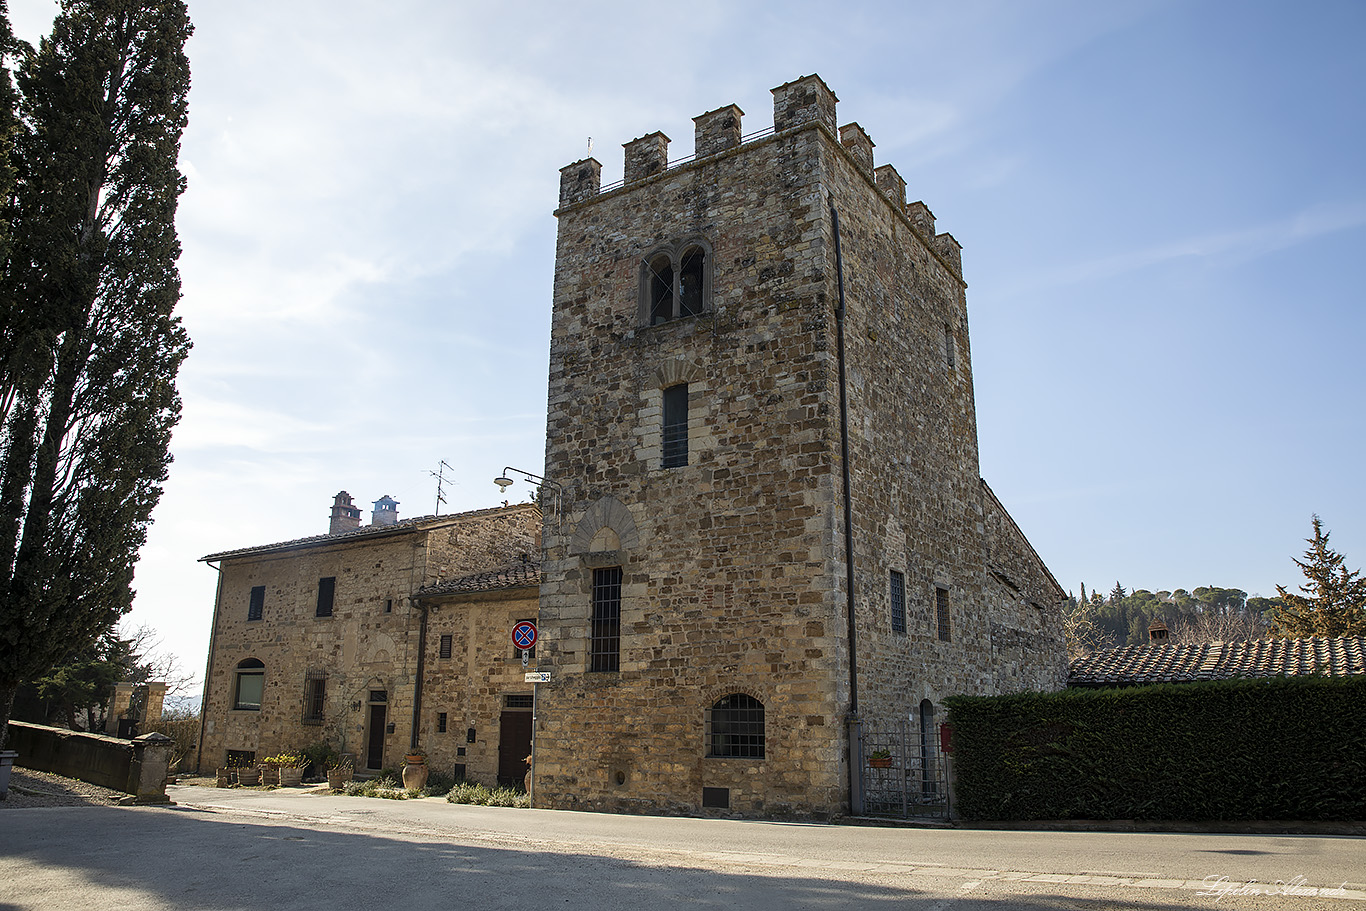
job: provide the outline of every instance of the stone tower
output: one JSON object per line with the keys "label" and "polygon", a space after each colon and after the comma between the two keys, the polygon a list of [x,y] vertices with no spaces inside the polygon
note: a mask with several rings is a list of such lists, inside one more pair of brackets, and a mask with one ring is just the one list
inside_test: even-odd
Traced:
{"label": "stone tower", "polygon": [[670,167],[667,136],[658,131],[625,144],[624,182],[603,188],[599,163],[590,158],[562,169],[550,360],[546,477],[562,488],[563,514],[546,516],[538,665],[553,676],[540,685],[534,799],[539,806],[650,812],[828,816],[848,810],[851,786],[850,737],[868,726],[926,725],[945,695],[1058,688],[1066,672],[1058,606],[1065,595],[979,476],[966,301],[957,241],[936,231],[929,208],[905,201],[905,183],[890,164],[874,168],[872,141],[857,123],[837,128],[835,95],[814,74],[774,89],[774,128],[742,142],[740,109],[733,104],[695,118],[695,157]]}

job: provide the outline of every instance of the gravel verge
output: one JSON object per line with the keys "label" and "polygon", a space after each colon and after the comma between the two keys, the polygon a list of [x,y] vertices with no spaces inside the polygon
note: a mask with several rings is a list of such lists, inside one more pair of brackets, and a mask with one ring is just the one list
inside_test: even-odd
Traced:
{"label": "gravel verge", "polygon": [[102,805],[109,806],[117,805],[127,794],[85,782],[45,772],[17,767],[12,768],[8,794],[6,800],[0,800],[0,810],[28,808]]}

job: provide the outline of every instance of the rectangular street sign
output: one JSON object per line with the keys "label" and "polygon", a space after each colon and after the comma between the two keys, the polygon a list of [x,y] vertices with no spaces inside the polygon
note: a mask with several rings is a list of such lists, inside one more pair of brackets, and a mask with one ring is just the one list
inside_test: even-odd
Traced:
{"label": "rectangular street sign", "polygon": [[551,672],[527,672],[524,676],[524,682],[535,683],[546,683],[550,682],[551,676]]}

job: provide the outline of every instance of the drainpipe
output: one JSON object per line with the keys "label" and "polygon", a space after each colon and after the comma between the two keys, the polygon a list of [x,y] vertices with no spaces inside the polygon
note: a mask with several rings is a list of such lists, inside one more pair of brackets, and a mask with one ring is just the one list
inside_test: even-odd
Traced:
{"label": "drainpipe", "polygon": [[414,598],[414,602],[421,610],[420,621],[418,650],[410,742],[410,749],[416,750],[419,745],[419,725],[421,714],[422,693],[425,669],[425,652],[428,623],[428,609],[426,604]]}
{"label": "drainpipe", "polygon": [[861,815],[863,808],[861,726],[858,709],[854,564],[851,477],[850,469],[844,322],[846,303],[838,213],[831,199],[830,208],[832,220],[838,289],[838,305],[836,311],[838,372],[839,376],[841,451],[846,572],[846,602],[850,697],[848,720],[848,754],[851,815]]}

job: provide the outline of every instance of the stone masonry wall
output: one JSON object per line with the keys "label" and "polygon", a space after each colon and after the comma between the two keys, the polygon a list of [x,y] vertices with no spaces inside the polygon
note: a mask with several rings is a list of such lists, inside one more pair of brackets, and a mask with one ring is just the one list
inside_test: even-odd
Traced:
{"label": "stone masonry wall", "polygon": [[[357,756],[357,769],[364,767],[370,718],[370,691],[387,692],[386,722],[395,728],[384,736],[383,767],[399,767],[412,735],[412,700],[420,616],[409,598],[419,588],[440,578],[466,574],[513,561],[536,548],[540,511],[527,504],[442,518],[384,535],[319,539],[271,553],[250,553],[223,559],[206,694],[202,765],[207,770],[225,762],[228,750],[254,752],[257,759],[324,739]],[[251,657],[265,664],[264,694],[260,711],[233,709],[237,664]],[[327,673],[325,719],[321,724],[303,722],[304,679],[310,671]],[[333,616],[315,617],[319,578],[336,577]],[[247,620],[251,588],[264,585],[266,590],[261,620]]]}
{"label": "stone masonry wall", "polygon": [[[560,211],[552,339],[546,474],[566,488],[566,518],[561,529],[547,522],[540,614],[546,645],[540,661],[556,675],[542,689],[537,754],[537,805],[627,811],[700,813],[703,787],[729,788],[732,813],[829,813],[839,802],[842,777],[837,689],[842,661],[834,582],[825,558],[833,537],[828,286],[823,207],[813,163],[820,138],[807,128],[715,156]],[[714,252],[710,312],[654,326],[639,325],[640,263],[658,244],[703,238]],[[704,719],[715,700],[740,691],[764,703],[767,743],[765,759],[707,758]],[[621,670],[586,672],[593,568],[611,564],[624,567]],[[689,383],[689,461],[685,467],[661,469],[662,389],[681,380]],[[598,551],[573,552],[568,541],[592,508],[606,497],[623,505],[631,528],[612,528]]]}
{"label": "stone masonry wall", "polygon": [[[536,620],[538,607],[538,590],[529,587],[443,598],[429,609],[420,740],[431,769],[451,774],[457,764],[463,766],[466,779],[493,787],[498,781],[501,718],[509,695],[531,696],[534,685],[525,683],[520,654],[510,643],[511,628],[520,620]],[[440,658],[441,636],[452,636],[451,658]],[[439,731],[439,713],[447,714],[447,731]],[[472,727],[476,740],[468,743],[466,735]]]}
{"label": "stone masonry wall", "polygon": [[[892,728],[908,721],[922,699],[1049,686],[1063,658],[1043,566],[980,483],[965,292],[958,243],[935,228],[924,204],[907,207],[901,176],[872,160],[873,142],[856,124],[835,135],[835,96],[815,76],[774,89],[778,133],[608,190],[562,193],[552,329],[546,473],[566,489],[566,521],[546,526],[540,615],[553,682],[543,687],[536,802],[540,806],[698,813],[702,788],[729,787],[732,813],[830,815],[846,807],[845,720],[850,704],[835,318],[838,294],[832,202],[838,210],[846,297],[845,338],[853,508],[859,709],[866,728]],[[643,327],[641,264],[658,249],[679,248],[697,238],[714,250],[708,313]],[[746,693],[765,704],[767,747],[764,759],[710,759],[704,734],[708,705],[732,691]],[[624,571],[621,672],[586,672],[593,570],[619,564]],[[686,467],[661,468],[662,389],[688,382],[689,458]],[[891,629],[889,571],[905,574],[906,629]],[[942,639],[935,615],[937,590],[948,592],[950,628]],[[1033,601],[1008,596],[1012,574],[1041,595]]]}

